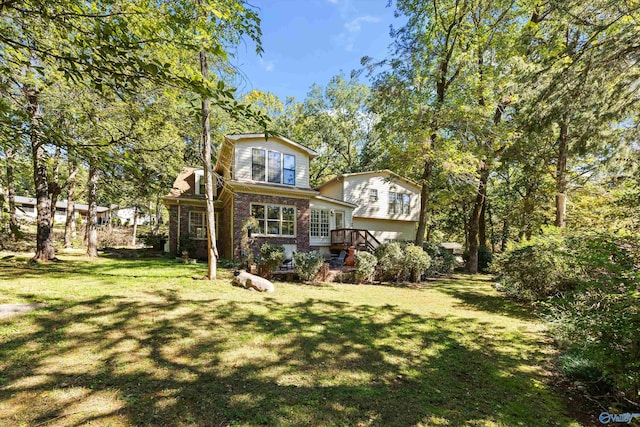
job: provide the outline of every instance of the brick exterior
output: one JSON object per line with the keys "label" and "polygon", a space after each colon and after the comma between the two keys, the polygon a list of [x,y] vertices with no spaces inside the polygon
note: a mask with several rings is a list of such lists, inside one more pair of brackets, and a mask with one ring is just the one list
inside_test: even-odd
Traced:
{"label": "brick exterior", "polygon": [[[178,222],[180,223],[180,231],[179,235],[182,237],[188,235],[189,229],[189,212],[193,211],[204,212],[204,207],[198,206],[192,206],[185,204],[181,204],[180,206],[174,205],[169,205],[169,218],[170,222],[169,227],[169,253],[175,256],[179,255],[178,250],[179,239],[178,236]],[[194,253],[191,255],[201,259],[207,259],[207,240],[193,240],[195,246]],[[180,212],[180,220],[178,221],[178,212]]]}
{"label": "brick exterior", "polygon": [[255,256],[259,256],[259,250],[263,243],[282,244],[296,244],[298,252],[305,252],[309,251],[310,204],[309,199],[254,194],[238,193],[234,195],[233,224],[233,259],[240,260],[240,245],[242,234],[242,224],[244,220],[250,216],[250,204],[255,203],[272,204],[292,206],[296,207],[296,237],[254,237],[252,247]]}

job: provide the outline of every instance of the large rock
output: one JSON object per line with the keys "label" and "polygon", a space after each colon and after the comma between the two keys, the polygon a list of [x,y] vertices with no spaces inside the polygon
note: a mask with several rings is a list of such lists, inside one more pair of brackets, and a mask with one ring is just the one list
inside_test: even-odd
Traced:
{"label": "large rock", "polygon": [[243,270],[233,272],[235,277],[232,280],[232,285],[242,287],[246,289],[255,290],[261,292],[274,292],[274,287],[273,283],[266,279],[259,276],[255,275],[249,273]]}

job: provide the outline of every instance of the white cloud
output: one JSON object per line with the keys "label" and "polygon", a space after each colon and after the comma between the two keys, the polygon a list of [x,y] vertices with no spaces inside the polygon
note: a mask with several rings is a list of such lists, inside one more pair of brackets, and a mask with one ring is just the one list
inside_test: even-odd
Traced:
{"label": "white cloud", "polygon": [[339,2],[339,0],[327,0],[328,2],[334,4],[338,4]]}
{"label": "white cloud", "polygon": [[275,65],[274,61],[264,61],[263,59],[259,59],[259,63],[263,70],[267,72],[271,72],[275,69]]}
{"label": "white cloud", "polygon": [[380,22],[380,18],[368,15],[364,16],[358,17],[344,24],[344,28],[349,32],[355,32],[360,31],[362,27],[362,23],[375,23]]}

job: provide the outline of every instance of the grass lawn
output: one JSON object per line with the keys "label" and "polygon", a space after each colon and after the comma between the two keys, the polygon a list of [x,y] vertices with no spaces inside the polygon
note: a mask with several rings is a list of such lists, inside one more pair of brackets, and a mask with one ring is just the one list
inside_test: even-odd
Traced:
{"label": "grass lawn", "polygon": [[123,260],[102,258],[92,262],[78,256],[60,255],[62,262],[31,266],[22,257],[0,261],[0,303],[43,302],[46,307],[21,316],[0,320],[0,425],[161,425],[324,425],[579,426],[569,415],[567,399],[552,386],[551,366],[554,354],[541,323],[494,291],[486,276],[466,276],[433,282],[416,288],[338,284],[312,285],[277,283],[274,294],[261,294],[229,286],[230,271],[220,270],[221,280],[212,283],[191,278],[204,275],[205,265],[181,265],[172,260]]}

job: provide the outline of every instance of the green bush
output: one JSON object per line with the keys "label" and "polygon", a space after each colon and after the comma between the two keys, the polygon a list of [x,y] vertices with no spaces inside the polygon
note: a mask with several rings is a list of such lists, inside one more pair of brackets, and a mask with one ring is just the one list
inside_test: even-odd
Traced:
{"label": "green bush", "polygon": [[304,253],[299,252],[293,254],[294,262],[294,270],[301,280],[306,281],[312,280],[316,275],[324,263],[324,259],[318,251],[310,251],[312,252]]}
{"label": "green bush", "polygon": [[640,399],[640,293],[640,239],[636,236],[621,236],[609,233],[568,232],[563,234],[548,233],[506,252],[496,259],[492,268],[499,274],[500,286],[511,295],[523,299],[542,301],[538,306],[551,325],[556,338],[571,354],[579,354],[579,362],[567,361],[567,372],[576,375],[600,376],[609,380],[619,389],[636,400]]}
{"label": "green bush", "polygon": [[152,247],[157,250],[162,250],[168,238],[166,234],[154,234],[148,233],[150,234],[144,234],[140,236],[141,240],[143,241],[144,245]]}
{"label": "green bush", "polygon": [[358,252],[355,256],[355,279],[357,283],[371,282],[374,278],[376,269],[377,262],[377,258],[373,254],[366,252]]}
{"label": "green bush", "polygon": [[429,268],[431,261],[429,256],[422,248],[412,244],[410,244],[405,247],[403,260],[402,264],[404,277],[407,278],[413,282],[419,282],[425,271]]}
{"label": "green bush", "polygon": [[274,244],[264,243],[260,249],[261,255],[261,260],[266,270],[266,273],[269,275],[274,272],[277,268],[281,266],[285,259],[286,258],[284,246]]}
{"label": "green bush", "polygon": [[378,246],[375,250],[375,255],[377,259],[378,270],[378,274],[381,280],[392,281],[397,281],[402,280],[403,269],[402,264],[404,256],[400,243],[386,243]]}
{"label": "green bush", "polygon": [[444,275],[452,273],[456,265],[455,257],[452,252],[444,248],[440,244],[429,242],[424,242],[423,247],[424,251],[428,254],[431,260],[431,263],[429,267],[425,272],[425,276],[432,277],[438,275]]}
{"label": "green bush", "polygon": [[378,261],[378,270],[381,280],[399,281],[404,280],[419,281],[423,273],[429,268],[431,260],[428,254],[422,248],[412,244],[404,245],[395,242],[381,245],[376,249],[375,254]]}

